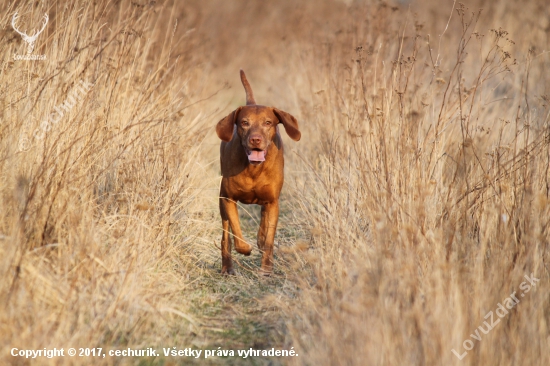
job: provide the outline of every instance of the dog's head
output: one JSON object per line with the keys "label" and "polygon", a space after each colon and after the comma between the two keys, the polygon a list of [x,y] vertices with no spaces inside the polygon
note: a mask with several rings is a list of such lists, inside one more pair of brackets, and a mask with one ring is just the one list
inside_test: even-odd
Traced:
{"label": "dog's head", "polygon": [[216,127],[216,131],[220,139],[227,142],[231,141],[235,125],[243,147],[251,164],[259,164],[265,160],[267,150],[277,132],[277,124],[282,123],[288,135],[295,141],[299,141],[301,137],[296,118],[288,113],[275,108],[257,105],[255,103],[250,86],[247,81],[243,71],[241,69],[241,79],[247,93],[247,105],[240,107],[218,122]]}

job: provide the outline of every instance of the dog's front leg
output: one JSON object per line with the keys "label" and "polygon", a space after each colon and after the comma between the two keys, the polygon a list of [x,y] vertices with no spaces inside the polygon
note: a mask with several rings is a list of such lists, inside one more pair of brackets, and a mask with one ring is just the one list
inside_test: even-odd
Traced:
{"label": "dog's front leg", "polygon": [[260,225],[257,236],[257,244],[259,249],[263,252],[264,250],[266,239],[266,233],[267,235],[266,227],[267,229],[266,220],[266,209],[264,205],[262,205],[261,208],[261,220]]}
{"label": "dog's front leg", "polygon": [[264,235],[265,240],[263,248],[261,271],[263,275],[270,275],[273,268],[273,253],[274,239],[278,222],[279,210],[278,202],[277,202],[267,204],[262,207],[262,218],[259,233]]}
{"label": "dog's front leg", "polygon": [[236,202],[230,199],[221,197],[220,202],[221,206],[222,205],[229,222],[229,225],[234,236],[233,238],[235,246],[237,252],[247,256],[251,254],[252,246],[244,241],[240,225],[238,213],[237,206]]}
{"label": "dog's front leg", "polygon": [[229,219],[226,211],[224,202],[222,202],[226,199],[220,197],[219,202],[220,213],[222,220],[222,225],[223,229],[221,243],[222,267],[221,273],[225,275],[235,275],[231,255],[231,241],[229,233]]}

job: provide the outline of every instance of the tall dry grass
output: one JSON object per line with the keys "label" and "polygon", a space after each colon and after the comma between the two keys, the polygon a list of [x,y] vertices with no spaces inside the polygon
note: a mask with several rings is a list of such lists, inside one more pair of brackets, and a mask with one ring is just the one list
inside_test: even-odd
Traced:
{"label": "tall dry grass", "polygon": [[[10,348],[101,347],[106,349],[179,347],[241,349],[296,348],[298,358],[219,358],[196,360],[170,358],[40,359],[37,364],[189,364],[293,364],[544,365],[550,363],[548,258],[549,76],[550,14],[543,0],[528,2],[394,2],[167,2],[19,2],[0,5],[3,58],[0,74],[0,206],[4,214],[0,223],[0,346],[2,363],[26,365],[27,361],[9,356]],[[218,145],[213,128],[218,119],[245,101],[237,76],[240,66],[246,70],[259,102],[286,110],[298,118],[304,139],[286,144],[286,183],[283,191],[274,277],[265,280],[256,276],[260,256],[238,257],[239,275],[231,279],[219,276],[221,227],[217,213]],[[479,342],[471,338],[487,313],[514,292],[531,272],[541,281]],[[47,12],[51,20],[33,52],[47,55],[46,61],[13,61],[13,53],[24,54],[27,46],[9,25],[15,10],[22,16],[19,21],[27,30]],[[80,81],[93,84],[57,123],[40,124],[76,91]],[[253,207],[243,206],[240,211],[247,236],[253,243],[259,214]],[[475,344],[461,361],[450,350],[463,354],[466,338]]]}
{"label": "tall dry grass", "polygon": [[[293,255],[300,298],[285,309],[293,341],[298,341],[306,364],[448,364],[541,365],[550,362],[548,320],[548,210],[549,122],[547,65],[548,27],[518,30],[518,22],[500,22],[502,7],[520,14],[518,5],[495,4],[480,12],[457,3],[437,25],[438,33],[425,29],[421,13],[415,14],[412,8],[395,10],[381,4],[350,7],[347,27],[324,47],[313,46],[308,50],[314,59],[325,61],[301,70],[308,100],[300,103],[303,120],[313,124],[309,139],[318,142],[300,154],[302,173],[293,175],[292,192],[301,211],[296,217],[311,232],[307,252]],[[477,341],[470,337],[486,319],[485,315],[520,287],[526,273],[541,277],[540,285],[526,296],[492,331]],[[469,338],[475,344],[461,362],[450,350],[464,354],[463,342]]]}
{"label": "tall dry grass", "polygon": [[[205,96],[202,75],[207,68],[192,57],[192,48],[199,47],[190,36],[191,28],[173,4],[141,5],[129,2],[105,2],[66,2],[3,4],[2,11],[4,61],[2,65],[1,184],[1,294],[0,331],[3,362],[24,363],[10,356],[10,348],[31,349],[77,345],[152,345],[170,334],[170,345],[185,342],[196,323],[188,313],[188,304],[181,292],[188,282],[187,266],[193,256],[187,248],[195,229],[188,207],[197,196],[191,185],[203,173],[194,163],[207,132],[200,128],[214,111],[203,111],[193,106]],[[14,61],[12,55],[26,53],[26,45],[9,25],[14,11],[19,12],[21,28],[31,31],[29,24],[48,12],[50,21],[34,52],[48,55],[45,61]],[[57,122],[45,122],[66,100],[71,106]],[[81,81],[92,85],[90,90],[72,97]]]}

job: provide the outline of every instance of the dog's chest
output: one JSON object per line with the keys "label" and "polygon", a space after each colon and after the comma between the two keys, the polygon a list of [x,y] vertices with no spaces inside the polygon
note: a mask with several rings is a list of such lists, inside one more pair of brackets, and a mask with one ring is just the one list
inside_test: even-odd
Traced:
{"label": "dog's chest", "polygon": [[264,204],[274,202],[278,199],[281,188],[281,186],[278,182],[274,182],[265,176],[261,176],[255,178],[247,176],[237,176],[232,178],[230,183],[230,191],[233,193],[234,199],[247,204]]}

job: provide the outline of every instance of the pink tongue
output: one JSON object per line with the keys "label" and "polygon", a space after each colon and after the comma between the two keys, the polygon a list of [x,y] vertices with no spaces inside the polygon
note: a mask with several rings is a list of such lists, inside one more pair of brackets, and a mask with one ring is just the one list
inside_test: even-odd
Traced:
{"label": "pink tongue", "polygon": [[256,161],[261,162],[265,161],[265,151],[256,151],[252,150],[248,156],[249,161]]}

